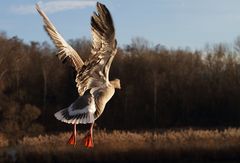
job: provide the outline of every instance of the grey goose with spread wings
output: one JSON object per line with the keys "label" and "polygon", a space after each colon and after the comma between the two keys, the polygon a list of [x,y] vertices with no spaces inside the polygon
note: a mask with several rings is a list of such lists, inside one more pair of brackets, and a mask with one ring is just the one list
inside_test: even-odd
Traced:
{"label": "grey goose with spread wings", "polygon": [[90,130],[85,137],[85,146],[89,148],[93,147],[93,138],[92,140],[93,125],[96,119],[101,115],[104,110],[106,104],[111,98],[114,95],[115,89],[120,89],[120,80],[116,79],[109,82],[109,71],[112,61],[115,56],[117,52],[117,42],[115,38],[115,31],[113,21],[110,13],[106,6],[98,2],[97,3],[97,12],[94,12],[91,18],[92,46],[90,57],[84,62],[79,55],[62,37],[46,15],[40,8],[37,4],[36,8],[40,15],[42,16],[44,24],[44,28],[52,40],[56,47],[58,51],[56,56],[63,62],[68,61],[75,69],[77,73],[76,78],[76,85],[78,90],[79,96],[70,106],[55,113],[55,117],[59,120],[66,123],[73,124],[74,128],[73,132],[68,142],[70,144],[76,144],[76,124],[91,124]]}

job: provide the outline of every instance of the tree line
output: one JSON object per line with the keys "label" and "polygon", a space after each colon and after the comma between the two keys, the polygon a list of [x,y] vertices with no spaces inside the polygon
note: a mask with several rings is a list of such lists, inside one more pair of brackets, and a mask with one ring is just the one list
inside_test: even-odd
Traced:
{"label": "tree line", "polygon": [[[134,38],[130,44],[119,48],[110,71],[110,79],[120,78],[122,89],[116,92],[114,96],[107,105],[103,115],[96,121],[98,128],[117,129],[145,129],[194,126],[199,127],[234,126],[240,126],[240,62],[239,58],[240,46],[240,38],[237,38],[233,48],[224,44],[220,44],[209,46],[202,50],[198,50],[192,51],[187,49],[170,49],[160,45],[152,46],[145,40],[141,38]],[[53,115],[57,111],[71,104],[78,96],[75,84],[75,71],[68,65],[62,64],[55,55],[57,51],[46,42],[41,43],[37,42],[33,42],[27,44],[17,37],[10,38],[4,33],[0,33],[0,131],[10,134],[17,131],[30,134],[36,133],[61,131],[71,127],[56,120]],[[90,53],[91,47],[91,42],[85,38],[79,39],[69,40],[69,42],[82,58],[86,59]]]}

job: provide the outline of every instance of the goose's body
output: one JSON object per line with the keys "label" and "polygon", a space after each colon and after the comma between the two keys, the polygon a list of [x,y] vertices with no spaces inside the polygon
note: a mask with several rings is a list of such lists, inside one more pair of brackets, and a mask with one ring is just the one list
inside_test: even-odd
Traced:
{"label": "goose's body", "polygon": [[105,106],[114,94],[115,93],[115,89],[113,85],[109,84],[102,87],[97,87],[87,91],[85,93],[83,96],[79,96],[70,106],[55,113],[55,117],[59,120],[70,124],[81,124],[94,123],[95,120],[101,115],[104,110]]}
{"label": "goose's body", "polygon": [[90,130],[85,139],[85,147],[93,147],[92,133],[93,125],[96,119],[102,114],[107,103],[112,97],[115,92],[115,88],[120,89],[120,80],[116,79],[109,82],[109,72],[112,61],[115,56],[117,52],[117,43],[115,37],[115,31],[111,15],[106,6],[100,3],[97,3],[97,12],[95,12],[91,18],[91,25],[92,35],[93,39],[92,44],[91,54],[88,60],[83,61],[76,51],[68,44],[58,32],[57,30],[46,15],[40,8],[37,4],[36,9],[42,17],[44,22],[44,28],[52,40],[56,47],[58,51],[57,56],[59,60],[63,62],[68,61],[75,69],[77,73],[76,76],[76,85],[78,90],[79,96],[70,106],[55,113],[55,117],[60,121],[74,125],[74,129],[73,133],[68,142],[70,144],[76,144],[76,124],[91,124]]}

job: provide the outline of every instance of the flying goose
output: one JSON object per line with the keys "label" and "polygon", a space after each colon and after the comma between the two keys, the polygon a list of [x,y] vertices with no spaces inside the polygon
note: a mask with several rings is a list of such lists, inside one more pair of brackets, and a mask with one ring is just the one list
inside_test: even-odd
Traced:
{"label": "flying goose", "polygon": [[68,144],[76,145],[76,124],[90,124],[90,128],[85,137],[85,146],[89,148],[93,147],[93,126],[96,119],[101,115],[104,110],[106,104],[111,98],[115,94],[115,89],[119,89],[121,88],[119,79],[109,81],[109,71],[112,61],[115,56],[117,52],[117,43],[115,37],[115,31],[113,21],[110,13],[106,6],[98,2],[96,6],[98,12],[94,12],[91,18],[92,44],[91,54],[89,58],[84,63],[78,54],[62,37],[46,15],[40,8],[38,4],[36,4],[36,8],[39,13],[43,19],[45,29],[55,45],[58,51],[57,56],[62,62],[69,61],[75,69],[77,73],[75,81],[76,81],[76,86],[78,89],[79,96],[70,106],[55,113],[56,118],[61,121],[69,124],[73,124],[73,132],[69,140],[68,139]]}

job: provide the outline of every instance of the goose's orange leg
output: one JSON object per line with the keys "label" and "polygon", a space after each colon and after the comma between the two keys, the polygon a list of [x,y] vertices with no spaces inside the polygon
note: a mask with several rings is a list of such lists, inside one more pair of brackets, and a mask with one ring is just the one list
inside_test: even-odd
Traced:
{"label": "goose's orange leg", "polygon": [[67,143],[68,144],[74,145],[75,147],[76,143],[76,124],[74,124],[74,129],[72,134],[70,138]]}
{"label": "goose's orange leg", "polygon": [[93,138],[93,129],[94,123],[92,123],[90,129],[84,139],[84,143],[85,147],[89,148],[93,148],[94,147]]}

